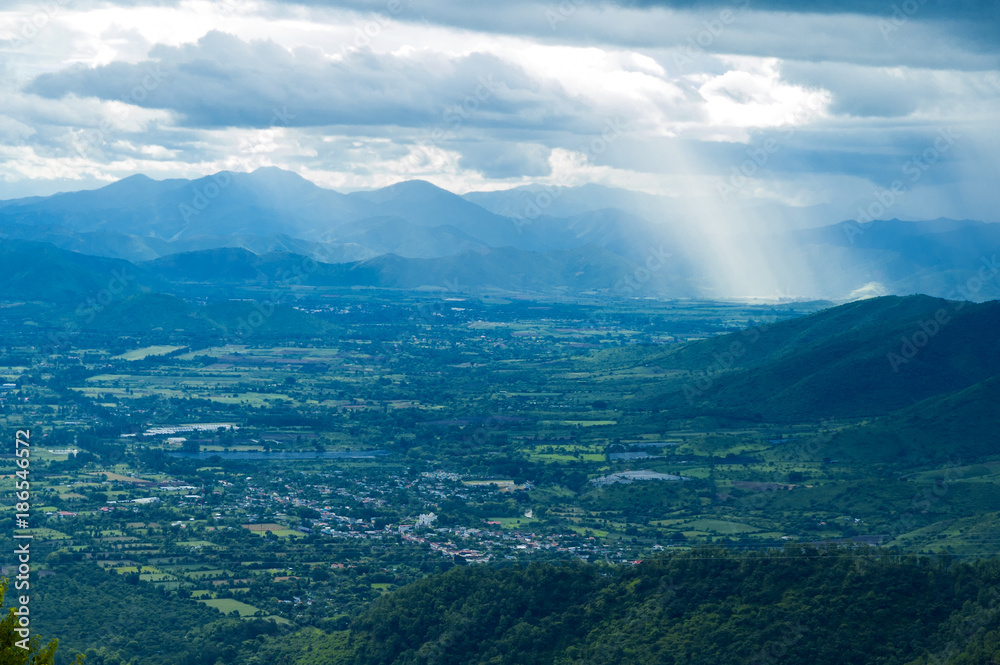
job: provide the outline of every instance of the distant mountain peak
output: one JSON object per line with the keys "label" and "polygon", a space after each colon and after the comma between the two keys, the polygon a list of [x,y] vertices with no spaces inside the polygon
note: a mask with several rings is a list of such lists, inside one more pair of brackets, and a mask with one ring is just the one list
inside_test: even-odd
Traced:
{"label": "distant mountain peak", "polygon": [[296,172],[275,166],[262,166],[248,173],[240,173],[243,175],[254,178],[280,178],[311,182]]}
{"label": "distant mountain peak", "polygon": [[153,178],[141,173],[138,173],[128,176],[117,181],[118,183],[135,182],[156,182]]}
{"label": "distant mountain peak", "polygon": [[444,197],[460,199],[458,196],[425,180],[415,179],[403,181],[378,189],[353,192],[350,196],[363,199],[375,203],[384,203],[400,198],[411,198]]}
{"label": "distant mountain peak", "polygon": [[[96,190],[85,190],[85,192],[113,191],[147,190],[161,186],[162,182],[154,179],[144,174],[134,174],[104,186]],[[76,192],[69,192],[62,195],[70,195],[77,194]]]}
{"label": "distant mountain peak", "polygon": [[412,179],[399,182],[384,188],[384,190],[397,191],[448,191],[439,187],[428,181],[420,179]]}

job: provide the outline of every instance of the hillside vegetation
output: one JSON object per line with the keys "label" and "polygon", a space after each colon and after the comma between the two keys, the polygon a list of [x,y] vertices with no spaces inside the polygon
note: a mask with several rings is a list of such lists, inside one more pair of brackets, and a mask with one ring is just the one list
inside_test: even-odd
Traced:
{"label": "hillside vegetation", "polygon": [[310,628],[292,632],[262,623],[214,619],[203,626],[183,629],[182,615],[204,612],[193,600],[163,599],[156,610],[155,594],[130,592],[131,604],[122,604],[123,585],[94,579],[86,584],[47,585],[46,602],[70,601],[77,610],[55,625],[69,650],[90,640],[86,631],[97,627],[92,603],[109,603],[111,620],[141,627],[150,611],[163,616],[163,633],[135,633],[132,641],[121,639],[89,652],[88,663],[116,665],[142,649],[138,641],[154,642],[164,662],[249,665],[461,665],[708,664],[727,663],[811,665],[818,663],[853,663],[859,665],[902,665],[994,663],[1000,655],[1000,562],[994,559],[966,563],[874,551],[796,546],[762,553],[738,553],[708,548],[654,559],[630,567],[583,564],[508,566],[456,566],[447,572],[422,579],[382,597],[353,621],[349,631],[327,632]]}
{"label": "hillside vegetation", "polygon": [[908,407],[923,400],[968,388],[1000,372],[1000,341],[995,332],[1000,324],[1000,302],[972,303],[950,301],[922,296],[897,297],[891,296],[847,304],[793,320],[758,327],[666,350],[651,348],[634,363],[674,372],[674,378],[648,385],[640,405],[676,416],[716,413],[767,421],[793,421],[805,418],[874,416]]}

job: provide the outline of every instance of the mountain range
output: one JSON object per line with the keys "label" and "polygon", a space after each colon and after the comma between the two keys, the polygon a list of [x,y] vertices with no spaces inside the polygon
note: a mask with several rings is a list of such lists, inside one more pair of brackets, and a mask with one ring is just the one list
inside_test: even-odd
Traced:
{"label": "mountain range", "polygon": [[[324,265],[308,277],[313,284],[402,288],[445,288],[456,283],[467,289],[632,296],[693,297],[810,297],[844,301],[878,295],[919,293],[979,301],[1000,295],[995,257],[1000,240],[1000,224],[968,220],[841,222],[827,226],[815,218],[810,229],[797,225],[753,230],[714,216],[697,215],[663,197],[594,185],[555,188],[525,187],[499,192],[471,192],[462,197],[423,181],[407,181],[379,189],[344,194],[318,186],[292,172],[263,167],[251,173],[222,172],[199,179],[154,180],[139,174],[95,190],[0,201],[0,234],[4,239],[33,241],[83,254],[149,264],[151,274],[184,280],[276,279],[265,266],[310,260]],[[246,252],[203,252],[235,247]]]}

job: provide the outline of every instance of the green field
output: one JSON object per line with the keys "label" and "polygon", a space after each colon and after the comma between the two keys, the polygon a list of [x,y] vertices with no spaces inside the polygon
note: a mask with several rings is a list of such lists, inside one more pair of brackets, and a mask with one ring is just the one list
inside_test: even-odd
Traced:
{"label": "green field", "polygon": [[144,359],[148,357],[164,355],[185,348],[184,346],[157,345],[136,349],[114,357],[114,359],[118,359],[131,361]]}
{"label": "green field", "polygon": [[36,538],[44,540],[61,540],[70,538],[71,536],[57,530],[45,527],[38,527],[30,530],[30,531]]}
{"label": "green field", "polygon": [[232,599],[222,599],[214,598],[212,599],[199,599],[199,601],[210,607],[212,607],[227,615],[236,610],[241,617],[248,617],[256,615],[260,611],[257,607]]}
{"label": "green field", "polygon": [[494,522],[499,522],[502,529],[522,529],[529,528],[539,520],[526,517],[521,517],[514,518],[508,517],[493,517],[489,518],[489,521]]}
{"label": "green field", "polygon": [[756,527],[738,522],[729,522],[721,520],[705,519],[691,521],[677,525],[676,528],[687,531],[694,531],[723,534],[732,533],[750,533],[760,531],[760,529]]}

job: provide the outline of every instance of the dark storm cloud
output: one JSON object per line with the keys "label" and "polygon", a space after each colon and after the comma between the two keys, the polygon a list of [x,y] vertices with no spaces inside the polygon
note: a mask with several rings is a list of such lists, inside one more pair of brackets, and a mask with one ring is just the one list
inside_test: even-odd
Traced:
{"label": "dark storm cloud", "polygon": [[378,54],[367,50],[346,50],[342,60],[330,59],[317,50],[301,48],[291,52],[270,41],[247,42],[222,32],[210,32],[196,43],[177,47],[160,45],[152,49],[149,61],[136,64],[118,62],[94,68],[78,66],[37,77],[27,91],[52,99],[72,95],[124,101],[147,108],[166,109],[182,114],[186,125],[200,127],[259,127],[274,124],[276,113],[286,126],[329,126],[338,125],[426,127],[565,127],[580,123],[581,108],[556,86],[543,90],[518,67],[489,54],[472,54],[459,58],[423,51],[409,55]]}
{"label": "dark storm cloud", "polygon": [[[649,48],[685,46],[710,24],[719,25],[719,16],[728,11],[737,18],[701,46],[708,51],[809,59],[828,59],[874,63],[934,63],[934,56],[951,58],[953,67],[984,68],[994,67],[1000,48],[1000,2],[920,0],[863,0],[804,2],[789,0],[664,0],[608,2],[601,0],[562,0],[547,2],[512,0],[499,4],[471,3],[460,0],[417,1],[399,0],[274,0],[274,6],[299,6],[341,8],[390,16],[403,21],[425,22],[486,32],[529,36],[537,38]],[[925,32],[916,26],[934,24],[941,37],[930,51],[922,41]],[[648,20],[649,10],[674,10],[668,20]],[[953,51],[967,52],[967,58],[955,61]],[[620,10],[638,10],[630,19]]]}
{"label": "dark storm cloud", "polygon": [[[706,52],[762,56],[819,61],[841,61],[867,64],[935,67],[946,60],[955,69],[995,69],[1000,59],[1000,2],[921,0],[865,0],[798,2],[791,0],[646,0],[611,2],[600,0],[554,0],[547,2],[512,0],[502,3],[472,3],[462,0],[274,0],[253,9],[279,17],[293,17],[302,6],[317,11],[345,9],[388,20],[528,37],[542,41],[648,49],[685,47],[698,39],[709,23],[718,26],[721,13],[732,11],[737,18],[700,45]],[[114,6],[177,5],[180,0],[115,0]],[[235,16],[247,6],[245,0],[218,0],[216,7],[231,8]],[[74,7],[107,5],[104,0],[76,0]]]}

